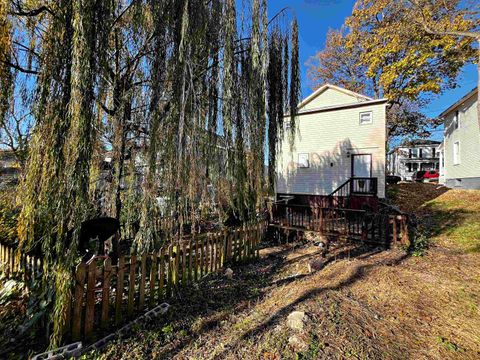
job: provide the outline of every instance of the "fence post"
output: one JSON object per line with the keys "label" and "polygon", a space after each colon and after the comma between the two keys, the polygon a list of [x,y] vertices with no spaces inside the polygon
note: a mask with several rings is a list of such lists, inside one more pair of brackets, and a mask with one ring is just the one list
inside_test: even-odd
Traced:
{"label": "fence post", "polygon": [[159,269],[158,271],[159,273],[159,285],[158,292],[159,300],[164,298],[165,296],[164,291],[166,290],[164,289],[165,283],[165,257],[164,255],[165,251],[163,246],[160,250],[160,256],[158,265]]}
{"label": "fence post", "polygon": [[167,273],[167,282],[166,293],[166,297],[170,297],[171,296],[172,284],[173,279],[172,277],[173,267],[172,260],[173,246],[171,245],[170,244],[168,248],[167,263],[166,269]]}
{"label": "fence post", "polygon": [[193,270],[194,272],[193,265],[193,243],[192,238],[189,242],[188,249],[188,276],[187,283],[191,283],[193,278]]}
{"label": "fence post", "polygon": [[182,256],[181,260],[182,264],[182,285],[185,286],[187,285],[187,275],[186,256],[186,242],[183,242],[181,247],[182,249]]}
{"label": "fence post", "polygon": [[149,304],[151,308],[154,305],[155,301],[155,286],[156,282],[157,266],[157,253],[154,252],[150,257],[151,261],[150,276],[150,297]]}
{"label": "fence post", "polygon": [[402,232],[402,239],[401,241],[404,246],[409,246],[410,244],[409,234],[408,229],[408,219],[406,215],[403,215],[402,218],[401,222]]}
{"label": "fence post", "polygon": [[129,289],[128,298],[127,311],[127,315],[130,316],[133,314],[134,306],[135,285],[136,263],[136,255],[131,255],[130,261],[129,274]]}
{"label": "fence post", "polygon": [[82,318],[84,287],[86,271],[86,264],[82,262],[76,266],[75,280],[74,301],[73,305],[72,328],[72,340],[76,341],[80,339]]}
{"label": "fence post", "polygon": [[110,282],[112,270],[111,264],[111,260],[112,259],[108,258],[104,260],[103,278],[102,289],[102,299],[101,322],[101,326],[104,330],[108,326],[109,305]]}
{"label": "fence post", "polygon": [[141,273],[140,283],[139,290],[139,308],[140,310],[144,308],[145,300],[145,295],[146,273],[146,266],[147,254],[143,253],[141,257],[141,265],[140,269]]}
{"label": "fence post", "polygon": [[96,273],[96,269],[97,265],[95,259],[88,265],[87,286],[86,300],[85,321],[85,337],[91,340],[92,336],[94,322],[95,302],[95,293]]}

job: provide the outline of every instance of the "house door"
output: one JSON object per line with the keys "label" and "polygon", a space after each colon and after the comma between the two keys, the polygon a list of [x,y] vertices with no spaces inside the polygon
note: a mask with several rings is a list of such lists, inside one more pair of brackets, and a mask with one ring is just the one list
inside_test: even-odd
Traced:
{"label": "house door", "polygon": [[372,156],[371,154],[355,154],[353,155],[352,156],[352,177],[364,177],[371,178]]}

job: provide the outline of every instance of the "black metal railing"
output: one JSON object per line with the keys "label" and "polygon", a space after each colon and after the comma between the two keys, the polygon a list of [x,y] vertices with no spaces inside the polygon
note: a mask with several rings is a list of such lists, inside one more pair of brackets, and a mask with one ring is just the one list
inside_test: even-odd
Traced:
{"label": "black metal railing", "polygon": [[361,195],[367,195],[376,196],[378,192],[378,178],[364,177],[355,177],[349,179],[350,189],[350,194]]}

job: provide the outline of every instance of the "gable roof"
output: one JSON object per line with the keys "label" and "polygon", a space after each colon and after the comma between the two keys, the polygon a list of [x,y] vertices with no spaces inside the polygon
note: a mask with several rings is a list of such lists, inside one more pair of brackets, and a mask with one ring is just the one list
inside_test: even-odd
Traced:
{"label": "gable roof", "polygon": [[475,87],[468,93],[459,100],[442,112],[438,117],[441,118],[445,117],[446,115],[460,106],[471,97],[477,93],[478,89],[478,87]]}
{"label": "gable roof", "polygon": [[332,84],[326,83],[320,87],[315,91],[299,103],[298,107],[299,109],[307,104],[313,100],[321,94],[328,89],[330,89],[338,91],[351,96],[355,97],[364,101],[369,101],[373,100],[373,98],[354,92],[338,86]]}

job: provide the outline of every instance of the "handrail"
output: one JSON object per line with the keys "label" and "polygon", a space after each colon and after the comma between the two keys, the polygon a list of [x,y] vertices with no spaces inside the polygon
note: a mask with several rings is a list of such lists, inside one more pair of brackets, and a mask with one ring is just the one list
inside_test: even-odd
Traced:
{"label": "handrail", "polygon": [[338,192],[345,186],[350,183],[350,182],[352,178],[350,178],[342,184],[330,194],[329,195],[329,196],[333,196]]}

